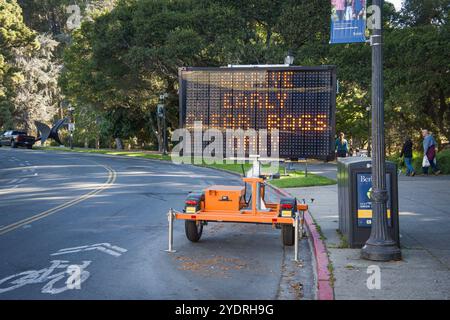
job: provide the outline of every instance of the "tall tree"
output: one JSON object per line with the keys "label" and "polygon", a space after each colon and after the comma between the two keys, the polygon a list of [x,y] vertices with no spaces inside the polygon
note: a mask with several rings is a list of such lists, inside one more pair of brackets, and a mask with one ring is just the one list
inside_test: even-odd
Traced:
{"label": "tall tree", "polygon": [[36,34],[23,23],[22,10],[15,0],[0,0],[0,128],[6,129],[13,126],[14,106],[12,100],[15,94],[16,87],[21,78],[20,70],[14,66],[14,50],[21,48],[24,50],[31,50],[36,44],[34,40]]}

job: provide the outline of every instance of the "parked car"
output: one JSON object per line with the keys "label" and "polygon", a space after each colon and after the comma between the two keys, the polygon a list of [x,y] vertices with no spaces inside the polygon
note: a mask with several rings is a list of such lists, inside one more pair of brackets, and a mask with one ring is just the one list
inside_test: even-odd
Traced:
{"label": "parked car", "polygon": [[30,150],[35,142],[35,137],[27,135],[27,133],[23,131],[14,130],[10,130],[3,133],[0,137],[0,147],[3,146],[11,146],[12,148],[16,148],[20,146],[25,147],[29,148]]}

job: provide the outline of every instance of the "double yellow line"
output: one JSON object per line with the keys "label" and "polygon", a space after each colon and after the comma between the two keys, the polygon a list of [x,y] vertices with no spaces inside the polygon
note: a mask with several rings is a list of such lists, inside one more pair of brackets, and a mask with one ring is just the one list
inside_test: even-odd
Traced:
{"label": "double yellow line", "polygon": [[75,205],[81,202],[90,198],[108,188],[114,184],[117,177],[117,174],[115,170],[107,166],[103,166],[108,172],[108,178],[106,182],[99,187],[91,191],[65,203],[53,208],[19,221],[1,228],[0,229],[0,235],[2,235],[21,227],[27,225],[31,223],[49,216],[62,210]]}

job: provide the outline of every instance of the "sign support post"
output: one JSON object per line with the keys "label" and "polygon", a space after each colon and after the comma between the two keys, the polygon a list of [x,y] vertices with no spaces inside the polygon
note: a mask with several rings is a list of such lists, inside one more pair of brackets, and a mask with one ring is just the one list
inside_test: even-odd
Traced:
{"label": "sign support post", "polygon": [[372,204],[372,222],[371,233],[369,238],[361,251],[361,258],[376,261],[384,261],[397,260],[401,259],[401,252],[388,232],[387,209],[387,204],[388,194],[386,188],[386,179],[385,156],[384,113],[383,74],[382,45],[382,12],[383,0],[374,0],[373,5],[377,8],[376,12],[378,21],[374,24],[373,33],[371,37],[372,55],[372,158],[372,192],[371,196]]}

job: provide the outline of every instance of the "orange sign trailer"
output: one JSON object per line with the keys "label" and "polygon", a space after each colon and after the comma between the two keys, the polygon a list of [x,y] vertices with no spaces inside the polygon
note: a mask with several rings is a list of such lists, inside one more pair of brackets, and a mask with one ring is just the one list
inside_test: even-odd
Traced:
{"label": "orange sign trailer", "polygon": [[189,194],[186,200],[184,212],[178,212],[172,209],[169,211],[169,247],[168,252],[174,252],[172,247],[173,241],[173,219],[180,220],[185,220],[185,229],[187,238],[192,242],[196,242],[200,239],[203,230],[203,226],[209,222],[228,222],[270,224],[277,228],[281,228],[283,244],[289,246],[295,245],[295,260],[298,260],[298,246],[299,236],[303,235],[304,212],[309,209],[307,204],[298,204],[296,198],[281,198],[279,203],[270,203],[265,201],[265,183],[263,178],[257,177],[246,177],[242,180],[251,186],[251,197],[247,203],[245,197],[245,188],[242,186],[211,186],[205,189],[203,193],[199,194]]}

